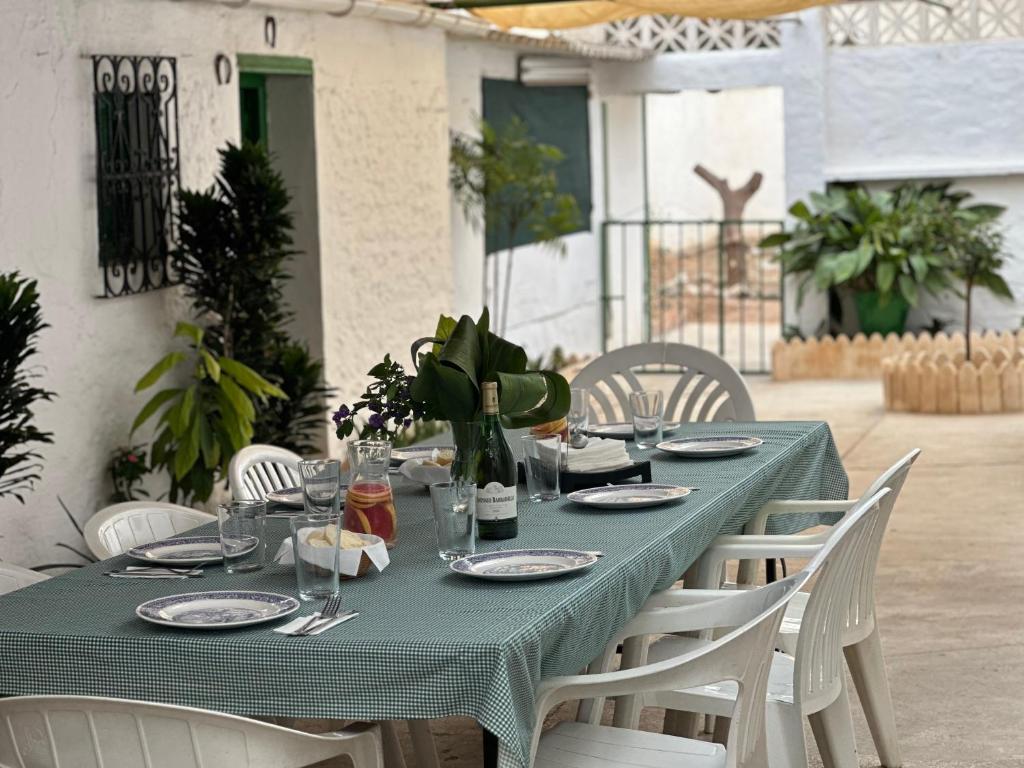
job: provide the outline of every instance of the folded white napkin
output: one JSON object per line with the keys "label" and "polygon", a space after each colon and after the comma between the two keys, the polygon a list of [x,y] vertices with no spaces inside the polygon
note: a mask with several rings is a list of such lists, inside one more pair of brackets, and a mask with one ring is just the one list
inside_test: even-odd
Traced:
{"label": "folded white napkin", "polygon": [[606,439],[591,437],[583,449],[569,447],[567,457],[567,470],[573,472],[605,471],[620,468],[630,465],[632,461],[627,453],[624,441],[613,439]]}
{"label": "folded white napkin", "polygon": [[434,464],[425,464],[423,459],[413,458],[402,463],[399,468],[399,473],[404,477],[414,482],[429,485],[433,483],[446,482],[450,480],[451,476],[450,466],[441,466]]}
{"label": "folded white napkin", "polygon": [[[288,635],[295,634],[312,616],[301,616],[281,626],[273,628],[272,632]],[[344,622],[357,617],[359,613],[353,613],[347,615],[341,616],[331,621],[318,626],[307,634],[311,635],[317,635],[334,627]],[[314,615],[319,616],[319,612]]]}
{"label": "folded white napkin", "polygon": [[[340,553],[339,573],[352,577],[357,575],[362,553],[365,552],[373,565],[381,572],[390,562],[385,542],[380,537],[368,534],[356,534],[367,543],[362,549],[348,548],[341,548]],[[302,559],[327,568],[333,567],[334,548],[308,546],[303,543],[311,535],[320,529],[312,528],[300,529],[299,534]],[[274,558],[275,562],[286,565],[294,564],[294,550],[292,537],[287,537],[281,544]]]}

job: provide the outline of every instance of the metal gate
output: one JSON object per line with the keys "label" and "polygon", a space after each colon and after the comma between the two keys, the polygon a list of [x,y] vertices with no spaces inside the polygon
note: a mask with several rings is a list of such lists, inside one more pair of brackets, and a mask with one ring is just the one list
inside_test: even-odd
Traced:
{"label": "metal gate", "polygon": [[602,294],[604,351],[648,341],[669,341],[685,343],[714,351],[745,373],[770,372],[770,347],[783,334],[783,273],[771,249],[759,248],[761,239],[784,228],[780,220],[612,220],[602,223]]}

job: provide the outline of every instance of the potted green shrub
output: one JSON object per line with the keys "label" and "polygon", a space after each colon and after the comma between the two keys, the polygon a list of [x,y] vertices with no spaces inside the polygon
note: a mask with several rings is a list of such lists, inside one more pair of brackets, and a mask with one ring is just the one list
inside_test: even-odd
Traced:
{"label": "potted green shrub", "polygon": [[923,291],[935,293],[950,286],[950,265],[946,252],[937,248],[927,233],[939,218],[947,213],[945,197],[946,186],[907,184],[890,191],[871,191],[862,185],[835,187],[825,194],[811,193],[808,204],[800,200],[788,210],[797,223],[790,231],[774,234],[762,241],[762,247],[780,247],[779,258],[786,273],[799,276],[797,301],[801,303],[809,283],[821,290],[836,290],[845,306],[855,306],[859,329],[866,333],[903,332],[909,308],[917,305]]}

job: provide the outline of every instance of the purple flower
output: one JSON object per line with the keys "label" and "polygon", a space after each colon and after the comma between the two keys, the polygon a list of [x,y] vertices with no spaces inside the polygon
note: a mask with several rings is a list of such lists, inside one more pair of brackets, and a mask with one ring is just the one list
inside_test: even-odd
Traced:
{"label": "purple flower", "polygon": [[382,429],[384,426],[384,420],[379,413],[372,413],[368,420],[368,424],[371,429],[378,430]]}
{"label": "purple flower", "polygon": [[347,405],[341,405],[337,411],[333,414],[332,419],[336,425],[346,418],[350,416],[351,412]]}
{"label": "purple flower", "polygon": [[406,418],[403,422],[403,427],[408,428],[410,427],[412,423],[412,419]]}

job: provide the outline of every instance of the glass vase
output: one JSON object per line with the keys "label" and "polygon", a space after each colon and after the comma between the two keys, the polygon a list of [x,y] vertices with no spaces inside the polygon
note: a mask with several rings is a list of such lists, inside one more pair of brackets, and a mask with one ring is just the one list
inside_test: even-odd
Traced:
{"label": "glass vase", "polygon": [[389,549],[394,548],[397,538],[397,518],[391,485],[388,476],[392,446],[390,442],[377,440],[355,440],[348,445],[351,476],[345,500],[344,529],[358,533],[373,534],[383,539]]}
{"label": "glass vase", "polygon": [[455,449],[455,453],[451,469],[451,478],[453,482],[475,483],[482,449],[482,430],[483,422],[479,420],[462,422],[450,422],[452,436]]}

